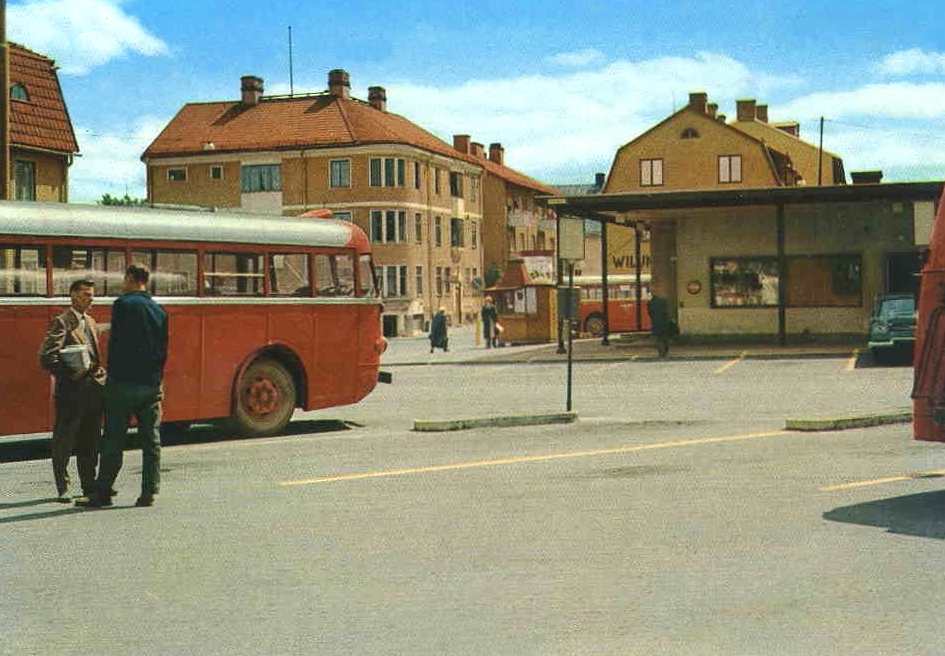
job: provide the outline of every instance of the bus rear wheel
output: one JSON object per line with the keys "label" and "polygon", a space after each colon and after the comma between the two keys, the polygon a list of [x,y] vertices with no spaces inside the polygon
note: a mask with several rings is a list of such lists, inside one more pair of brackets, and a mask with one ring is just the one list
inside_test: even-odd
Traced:
{"label": "bus rear wheel", "polygon": [[297,392],[293,377],[283,365],[274,359],[260,358],[249,365],[236,385],[234,404],[233,421],[238,431],[249,436],[264,436],[277,434],[282,431],[289,422],[295,409]]}
{"label": "bus rear wheel", "polygon": [[584,326],[584,331],[596,337],[602,336],[604,331],[604,320],[602,316],[598,315],[592,315],[586,319]]}

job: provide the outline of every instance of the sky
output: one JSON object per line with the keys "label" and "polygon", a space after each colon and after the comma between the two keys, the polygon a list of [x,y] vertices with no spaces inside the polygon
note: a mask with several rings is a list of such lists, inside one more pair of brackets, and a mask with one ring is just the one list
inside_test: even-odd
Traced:
{"label": "sky", "polygon": [[350,72],[353,96],[366,99],[368,85],[386,87],[389,111],[400,114],[452,144],[453,134],[466,134],[487,146],[495,141],[505,146],[505,164],[551,185],[591,183],[596,172],[608,172],[617,149],[684,105],[691,91],[706,91],[722,113],[734,118],[736,99],[751,98],[769,106],[770,121],[800,120],[802,138],[818,144],[820,118],[824,118],[823,148],[842,157],[847,171],[882,169],[885,181],[945,180],[945,15],[937,0],[875,0],[859,3],[682,0],[641,1],[545,0],[442,2],[438,0],[404,0],[392,3],[214,0],[169,3],[140,0],[12,0],[7,3],[7,38],[54,59],[81,151],[70,172],[70,201],[95,203],[104,193],[145,197],[145,167],[139,156],[186,102],[238,100],[240,75],[262,76],[266,95],[290,92],[289,27],[292,35],[292,92],[323,92],[330,69],[342,68]]}

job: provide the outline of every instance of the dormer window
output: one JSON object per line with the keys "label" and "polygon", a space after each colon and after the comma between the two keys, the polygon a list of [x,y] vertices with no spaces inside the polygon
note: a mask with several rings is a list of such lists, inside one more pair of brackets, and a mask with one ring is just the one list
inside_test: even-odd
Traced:
{"label": "dormer window", "polygon": [[29,95],[25,86],[20,83],[14,83],[10,88],[10,98],[18,100],[29,101]]}
{"label": "dormer window", "polygon": [[699,134],[698,131],[691,127],[687,127],[682,131],[681,136],[682,139],[692,139],[699,138]]}

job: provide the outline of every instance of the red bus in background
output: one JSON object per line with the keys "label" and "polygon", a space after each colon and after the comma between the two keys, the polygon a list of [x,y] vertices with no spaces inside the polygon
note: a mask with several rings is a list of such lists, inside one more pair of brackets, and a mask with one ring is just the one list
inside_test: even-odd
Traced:
{"label": "red bus in background", "polygon": [[[649,274],[641,274],[642,295],[637,294],[637,276],[632,275],[608,275],[608,319],[610,332],[634,332],[639,330],[648,331],[651,327],[650,319],[645,306],[651,295]],[[603,293],[601,276],[574,276],[574,286],[580,286],[580,325],[583,332],[596,336],[602,336],[604,330]],[[638,324],[637,297],[641,299],[642,313]]]}
{"label": "red bus in background", "polygon": [[945,441],[945,189],[939,201],[928,249],[923,255],[924,262],[920,273],[917,312],[916,339],[914,353],[913,421],[914,437],[919,440]]}
{"label": "red bus in background", "polygon": [[[0,202],[0,435],[51,431],[53,416],[52,379],[38,364],[38,349],[50,318],[70,307],[69,284],[78,277],[95,280],[96,299],[90,312],[103,328],[108,328],[112,300],[121,293],[124,268],[132,261],[144,262],[151,268],[150,292],[169,314],[170,340],[165,376],[164,422],[181,427],[198,420],[231,419],[242,435],[269,435],[282,431],[296,408],[310,410],[354,403],[368,394],[378,382],[380,357],[387,345],[380,332],[381,303],[375,292],[370,245],[361,228],[340,220],[38,203]],[[107,351],[107,332],[103,331],[101,348]]]}

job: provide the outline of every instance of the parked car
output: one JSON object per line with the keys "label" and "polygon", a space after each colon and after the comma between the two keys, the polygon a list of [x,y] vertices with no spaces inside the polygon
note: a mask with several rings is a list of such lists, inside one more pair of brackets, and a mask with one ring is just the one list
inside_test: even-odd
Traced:
{"label": "parked car", "polygon": [[874,358],[878,359],[895,349],[910,348],[914,346],[916,330],[916,312],[915,299],[912,294],[889,294],[880,296],[877,300],[870,321],[868,345]]}

